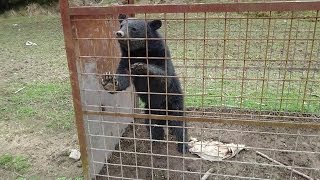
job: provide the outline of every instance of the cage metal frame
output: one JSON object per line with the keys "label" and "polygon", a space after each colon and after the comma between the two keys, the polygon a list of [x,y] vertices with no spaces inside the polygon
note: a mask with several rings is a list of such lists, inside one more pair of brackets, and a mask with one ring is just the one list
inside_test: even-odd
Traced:
{"label": "cage metal frame", "polygon": [[[69,7],[67,0],[60,0],[60,8],[67,55],[68,65],[70,73],[70,79],[72,87],[72,92],[78,136],[80,148],[84,177],[89,179],[87,146],[84,127],[83,116],[91,114],[92,115],[106,115],[118,117],[128,117],[146,119],[152,119],[167,120],[174,119],[183,121],[198,122],[212,122],[212,118],[200,117],[180,117],[165,115],[167,116],[135,113],[130,114],[102,111],[104,112],[98,112],[82,110],[79,80],[77,76],[76,58],[74,42],[73,43],[71,23],[72,16],[102,16],[106,14],[118,14],[122,13],[129,14],[143,13],[147,14],[158,13],[184,13],[228,12],[254,12],[289,11],[307,11],[311,10],[320,12],[320,2],[315,1],[293,2],[260,2],[256,3],[252,2],[246,3],[229,3],[225,4],[221,3],[209,4],[181,4],[177,5],[173,4],[151,5],[134,5],[130,4],[119,6],[93,7]],[[254,121],[239,119],[229,119],[215,118],[213,123],[223,123],[244,125],[257,126],[268,126],[294,128],[305,128],[320,129],[320,124],[311,122],[303,123],[292,123],[277,121]],[[185,38],[179,39],[171,39],[174,40],[185,40]],[[166,20],[174,20],[174,18],[169,18]],[[314,36],[312,40],[316,40]]]}

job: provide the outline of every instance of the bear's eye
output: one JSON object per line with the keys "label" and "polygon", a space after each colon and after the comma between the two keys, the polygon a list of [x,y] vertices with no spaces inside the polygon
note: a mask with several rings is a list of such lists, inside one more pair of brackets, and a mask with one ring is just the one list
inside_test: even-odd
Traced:
{"label": "bear's eye", "polygon": [[135,31],[136,31],[136,28],[133,28],[130,30]]}
{"label": "bear's eye", "polygon": [[122,29],[123,25],[120,25],[120,29]]}

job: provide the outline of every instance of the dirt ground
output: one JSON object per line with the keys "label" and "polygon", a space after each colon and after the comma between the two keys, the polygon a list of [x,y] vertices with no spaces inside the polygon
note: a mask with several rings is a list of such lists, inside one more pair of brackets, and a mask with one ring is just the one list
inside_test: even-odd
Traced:
{"label": "dirt ground", "polygon": [[[313,178],[320,179],[320,157],[319,150],[320,144],[319,131],[312,129],[302,129],[263,127],[244,126],[212,123],[189,123],[189,137],[195,137],[201,140],[201,133],[204,140],[210,139],[228,143],[235,143],[244,144],[250,148],[243,151],[233,158],[225,161],[213,162],[202,160],[198,157],[190,153],[183,155],[177,152],[176,148],[176,144],[170,143],[157,143],[152,146],[153,152],[151,156],[150,141],[139,140],[139,138],[150,138],[147,131],[141,120],[135,120],[139,125],[134,126],[135,130],[133,132],[133,125],[129,126],[123,136],[132,138],[134,132],[137,138],[136,143],[131,139],[122,139],[120,142],[121,151],[125,151],[129,153],[114,152],[108,160],[109,166],[105,165],[100,172],[101,176],[96,176],[96,180],[107,179],[131,178],[138,179],[168,179],[173,180],[184,179],[186,180],[199,179],[211,168],[213,168],[212,175],[207,179],[247,179],[251,178],[272,179],[288,179],[301,180],[306,179],[282,167],[277,166],[272,162],[256,154],[255,151],[261,152],[286,165],[294,165],[300,167],[295,169]],[[169,135],[169,140],[175,139]],[[129,152],[135,152],[135,144],[137,154]],[[106,177],[109,172],[109,178]],[[313,170],[307,169],[312,167]],[[115,149],[119,150],[119,146]],[[304,118],[299,119],[304,121]]]}
{"label": "dirt ground", "polygon": [[[23,168],[23,172],[18,171],[17,168],[5,168],[6,164],[0,164],[0,180],[27,179],[43,179],[74,178],[82,176],[82,170],[80,161],[76,162],[68,157],[70,149],[79,149],[77,141],[77,134],[74,123],[74,119],[71,98],[71,93],[66,61],[64,45],[59,14],[50,16],[25,16],[0,17],[0,40],[2,44],[0,48],[1,55],[0,60],[1,64],[0,69],[0,111],[0,159],[6,155],[14,157],[22,156],[26,159],[27,168]],[[31,41],[38,44],[36,46],[25,46],[26,41]],[[48,73],[56,75],[48,76]],[[20,162],[10,162],[18,164]]]}
{"label": "dirt ground", "polygon": [[28,171],[28,173],[22,176],[18,173],[0,168],[1,179],[10,180],[20,176],[29,179],[56,179],[61,176],[68,177],[77,177],[82,174],[81,161],[75,161],[69,158],[69,149],[78,149],[77,141],[77,137],[74,132],[70,133],[59,133],[54,136],[45,131],[31,130],[37,128],[32,128],[21,125],[12,125],[12,123],[0,122],[1,130],[6,132],[0,132],[0,144],[1,142],[0,154],[8,153],[15,154],[20,154],[28,157],[28,161],[32,167]]}
{"label": "dirt ground", "polygon": [[[0,18],[0,24],[1,60],[0,73],[1,78],[0,83],[0,154],[22,155],[26,157],[30,166],[26,174],[21,174],[0,168],[0,179],[16,179],[17,177],[29,179],[56,179],[60,177],[80,177],[82,173],[81,162],[72,160],[68,156],[70,149],[78,149],[76,131],[74,127],[67,124],[73,124],[73,114],[71,119],[69,113],[73,111],[71,107],[71,96],[68,71],[66,61],[63,37],[59,14],[54,17],[46,16]],[[304,179],[299,176],[283,168],[277,168],[269,161],[256,155],[254,151],[250,150],[244,151],[230,161],[218,162],[211,162],[203,161],[195,156],[189,153],[184,157],[176,151],[176,144],[154,144],[152,158],[150,154],[150,141],[136,140],[136,147],[133,140],[124,140],[120,141],[121,151],[132,152],[144,153],[143,154],[119,153],[114,152],[107,162],[114,164],[121,164],[125,166],[110,165],[102,170],[100,174],[108,174],[115,177],[121,177],[147,179],[198,179],[210,168],[214,168],[212,173],[216,174],[208,179],[238,179],[234,177],[252,177],[270,179]],[[287,165],[293,164],[304,168],[299,170],[312,177],[320,178],[320,172],[306,169],[308,168],[320,168],[320,132],[315,130],[262,127],[256,127],[222,124],[211,124],[189,123],[189,137],[217,140],[224,142],[242,143],[249,147],[260,148],[260,151]],[[140,126],[129,126],[123,137],[133,137],[134,131],[137,138],[149,138],[145,126]],[[38,44],[37,46],[28,47],[24,44],[30,40]],[[23,87],[27,87],[18,93],[13,93]],[[317,136],[313,137],[303,136],[308,134]],[[139,166],[129,168],[124,165]],[[168,154],[175,157],[160,156]],[[199,127],[208,128],[200,131]],[[259,53],[261,49],[252,50]],[[276,150],[265,150],[265,148],[274,149]],[[267,133],[254,133],[251,131]],[[301,134],[298,138],[295,134]],[[182,170],[186,172],[176,172]]]}

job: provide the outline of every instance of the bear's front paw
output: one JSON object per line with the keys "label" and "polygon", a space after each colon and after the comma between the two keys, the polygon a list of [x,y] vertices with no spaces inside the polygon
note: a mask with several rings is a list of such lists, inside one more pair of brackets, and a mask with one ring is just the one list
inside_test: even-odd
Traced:
{"label": "bear's front paw", "polygon": [[139,62],[140,63],[135,63],[132,65],[131,66],[131,73],[134,74],[142,75],[147,74],[147,64]]}
{"label": "bear's front paw", "polygon": [[103,75],[101,83],[104,89],[111,92],[108,92],[112,94],[116,93],[117,92],[114,92],[118,90],[118,86],[119,84],[115,77],[108,72],[104,75]]}

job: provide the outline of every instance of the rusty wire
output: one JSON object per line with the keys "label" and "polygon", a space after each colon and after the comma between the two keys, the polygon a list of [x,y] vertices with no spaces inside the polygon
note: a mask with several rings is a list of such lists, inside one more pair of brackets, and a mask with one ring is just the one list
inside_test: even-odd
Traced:
{"label": "rusty wire", "polygon": [[[86,124],[87,147],[92,167],[104,165],[106,172],[102,173],[93,168],[90,172],[95,179],[200,179],[211,166],[217,169],[210,175],[218,179],[228,178],[253,179],[294,179],[302,177],[285,168],[293,168],[315,179],[320,177],[320,170],[316,160],[320,155],[320,93],[320,52],[320,41],[319,10],[278,12],[266,9],[262,12],[251,13],[252,6],[246,11],[244,6],[240,6],[242,12],[238,13],[220,10],[216,12],[207,11],[189,12],[184,5],[177,14],[165,9],[163,13],[156,14],[150,10],[158,11],[147,5],[149,12],[136,7],[141,14],[135,14],[136,18],[146,20],[161,18],[163,39],[168,45],[177,74],[181,82],[185,99],[184,116],[175,117],[167,113],[180,110],[168,110],[168,99],[165,109],[150,109],[150,95],[156,94],[168,96],[177,94],[167,92],[167,86],[164,93],[150,92],[150,78],[163,76],[147,74],[148,82],[148,92],[137,92],[130,89],[119,92],[117,97],[127,93],[132,101],[138,94],[147,94],[149,98],[149,107],[133,106],[119,106],[117,98],[109,98],[112,103],[104,104],[104,97],[108,92],[100,88],[84,86],[87,77],[100,78],[103,73],[97,64],[91,72],[85,68],[87,63],[91,61],[100,64],[111,61],[114,76],[117,62],[113,60],[121,58],[119,53],[105,54],[94,44],[103,41],[115,42],[116,38],[107,34],[96,36],[80,32],[76,23],[97,22],[104,22],[108,29],[117,29],[117,19],[113,17],[99,17],[79,18],[76,14],[85,14],[85,9],[76,8],[70,11],[74,16],[71,21],[77,33],[73,34],[72,40],[79,46],[75,50],[77,56],[79,84],[80,93],[84,99],[94,93],[98,93],[99,103],[87,101],[82,102],[82,110]],[[151,136],[142,138],[140,133],[152,123],[145,124],[138,119],[166,120],[166,125],[157,125],[169,131],[168,120],[187,121],[189,126],[183,127],[200,140],[210,139],[245,144],[247,151],[263,151],[274,159],[280,159],[285,166],[274,164],[264,160],[256,154],[247,154],[244,159],[241,154],[232,159],[209,163],[199,157],[173,153],[170,147],[178,142],[167,133],[164,140],[152,140]],[[151,141],[157,141],[165,144],[163,153],[154,153]],[[103,152],[108,157],[107,161],[95,158],[95,152]],[[140,165],[139,157],[149,157],[147,165]],[[111,134],[105,129],[109,126],[117,128],[117,134]],[[164,111],[166,115],[155,115],[149,110]],[[159,168],[158,160],[165,157],[165,164]],[[129,67],[129,75],[118,75],[127,76],[131,79],[142,75],[132,75]],[[128,58],[148,58],[147,64],[154,58],[150,57],[130,57],[130,52]],[[149,148],[147,152],[141,152],[141,144]],[[109,147],[109,141],[117,142],[116,147]],[[165,84],[168,84],[167,68],[165,68]],[[133,122],[126,122],[121,118],[134,118]],[[101,133],[91,129],[100,126]],[[123,7],[124,11],[130,13],[134,11]],[[237,173],[231,171],[232,166],[237,168]],[[101,9],[94,13],[102,15]],[[123,135],[126,126],[130,129]],[[97,145],[96,141],[103,142],[102,145]],[[181,169],[173,169],[177,166],[182,166]],[[131,142],[133,149],[127,147]],[[257,5],[257,11],[263,6]],[[208,10],[200,4],[201,9]],[[128,164],[131,156],[133,162]],[[169,6],[161,6],[162,10]],[[140,113],[147,110],[147,114]],[[114,13],[119,11],[112,9]]]}

